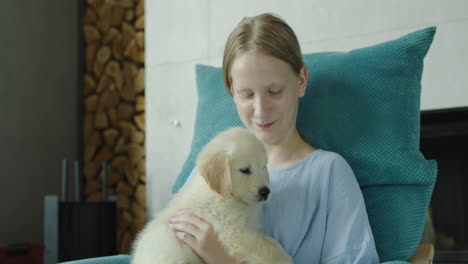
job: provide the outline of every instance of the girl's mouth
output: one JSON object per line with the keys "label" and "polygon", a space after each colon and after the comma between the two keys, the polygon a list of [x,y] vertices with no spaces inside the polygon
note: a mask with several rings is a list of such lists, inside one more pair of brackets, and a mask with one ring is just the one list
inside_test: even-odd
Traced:
{"label": "girl's mouth", "polygon": [[266,129],[272,126],[276,121],[273,122],[265,124],[258,124],[256,125],[262,129]]}

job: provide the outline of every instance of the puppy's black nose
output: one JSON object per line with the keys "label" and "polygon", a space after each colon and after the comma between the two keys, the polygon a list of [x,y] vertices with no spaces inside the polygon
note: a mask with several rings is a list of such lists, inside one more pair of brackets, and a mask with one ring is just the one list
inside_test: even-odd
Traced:
{"label": "puppy's black nose", "polygon": [[269,188],[265,186],[266,187],[262,187],[259,191],[259,195],[265,200],[267,200],[268,196],[270,192]]}

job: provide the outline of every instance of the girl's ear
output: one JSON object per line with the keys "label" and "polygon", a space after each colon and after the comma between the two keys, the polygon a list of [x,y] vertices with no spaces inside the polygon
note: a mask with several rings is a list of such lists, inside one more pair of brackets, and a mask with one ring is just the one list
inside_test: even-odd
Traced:
{"label": "girl's ear", "polygon": [[303,97],[305,94],[306,89],[308,80],[308,72],[306,67],[305,65],[301,67],[299,74],[299,86],[298,95],[299,97]]}

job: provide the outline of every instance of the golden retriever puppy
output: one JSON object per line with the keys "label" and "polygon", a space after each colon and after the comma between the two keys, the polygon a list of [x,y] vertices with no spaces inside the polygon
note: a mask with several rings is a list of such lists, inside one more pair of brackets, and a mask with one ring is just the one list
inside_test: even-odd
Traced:
{"label": "golden retriever puppy", "polygon": [[260,232],[260,224],[261,202],[267,199],[269,192],[268,186],[269,178],[266,167],[267,163],[267,156],[263,144],[247,130],[242,128],[232,128],[221,133],[206,145],[197,158],[198,173],[181,189],[164,209],[150,222],[146,226],[134,242],[132,264],[195,264],[203,262],[191,248],[177,238],[169,226],[169,218],[175,214],[178,210],[187,208],[211,223],[218,234],[218,239],[228,252],[232,256],[240,263],[254,264],[259,263],[292,263],[291,258],[277,242]]}

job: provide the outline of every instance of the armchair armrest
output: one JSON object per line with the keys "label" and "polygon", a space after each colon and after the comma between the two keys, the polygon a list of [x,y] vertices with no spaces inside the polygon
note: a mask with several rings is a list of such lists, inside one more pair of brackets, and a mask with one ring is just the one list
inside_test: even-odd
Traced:
{"label": "armchair armrest", "polygon": [[131,262],[131,256],[126,254],[122,254],[120,255],[116,255],[104,257],[91,258],[85,259],[66,262],[62,262],[61,264],[130,264]]}
{"label": "armchair armrest", "polygon": [[413,264],[431,264],[433,260],[434,254],[434,248],[432,244],[420,244],[413,255],[409,260],[408,258],[408,262],[410,262]]}

